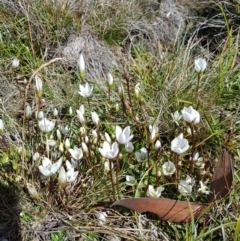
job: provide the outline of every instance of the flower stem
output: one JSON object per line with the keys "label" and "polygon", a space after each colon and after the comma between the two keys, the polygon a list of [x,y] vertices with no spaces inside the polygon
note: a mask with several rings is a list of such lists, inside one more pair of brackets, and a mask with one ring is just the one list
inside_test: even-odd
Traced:
{"label": "flower stem", "polygon": [[195,97],[196,99],[196,108],[198,108],[199,102],[199,87],[202,73],[200,71],[198,74],[198,78],[197,82],[196,91]]}
{"label": "flower stem", "polygon": [[112,187],[113,193],[114,202],[116,200],[115,189],[113,178],[112,171],[112,162],[113,161],[109,160],[109,165],[110,175]]}
{"label": "flower stem", "polygon": [[194,158],[195,147],[194,138],[194,129],[193,125],[194,127],[193,121],[190,125],[191,132],[192,146],[191,158],[190,162],[189,173],[192,174],[193,170],[193,166],[194,162],[193,158]]}
{"label": "flower stem", "polygon": [[126,81],[127,85],[127,89],[129,102],[129,103],[132,108],[132,104],[130,92],[130,83],[129,85],[130,81],[130,77],[127,71],[125,69],[124,73],[124,77]]}

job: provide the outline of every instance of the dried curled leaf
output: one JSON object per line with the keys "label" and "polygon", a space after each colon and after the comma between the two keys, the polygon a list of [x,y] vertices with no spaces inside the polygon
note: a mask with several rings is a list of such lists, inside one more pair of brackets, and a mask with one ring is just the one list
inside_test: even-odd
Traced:
{"label": "dried curled leaf", "polygon": [[130,198],[126,199],[123,199],[115,202],[111,205],[114,206],[119,205],[130,209],[139,212],[151,212],[159,216],[160,219],[163,220],[170,221],[178,223],[183,222],[188,222],[190,221],[192,217],[197,218],[202,211],[206,206],[206,205],[200,203],[196,203],[183,201],[179,201],[170,199],[158,198]]}
{"label": "dried curled leaf", "polygon": [[225,197],[229,194],[232,185],[233,179],[233,171],[231,158],[227,150],[223,148],[222,154],[220,159],[217,163],[215,167],[214,173],[212,178],[210,190],[211,192],[209,196],[208,202],[211,203],[211,202],[219,200]]}

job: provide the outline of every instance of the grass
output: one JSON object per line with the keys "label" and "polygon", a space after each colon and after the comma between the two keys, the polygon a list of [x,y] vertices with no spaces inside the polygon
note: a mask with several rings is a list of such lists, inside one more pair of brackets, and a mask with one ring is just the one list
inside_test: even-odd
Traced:
{"label": "grass", "polygon": [[[78,4],[71,0],[62,5],[57,1],[28,1],[10,2],[0,1],[0,21],[1,87],[0,91],[1,103],[0,111],[4,126],[4,131],[1,135],[0,154],[0,187],[1,191],[0,206],[0,238],[11,240],[192,240],[239,240],[239,189],[240,185],[239,168],[239,92],[239,31],[234,24],[228,26],[230,16],[239,17],[237,2],[232,2],[231,9],[233,15],[229,15],[227,6],[218,1],[216,7],[227,30],[216,54],[200,46],[201,41],[194,36],[187,39],[181,30],[190,27],[177,24],[184,15],[180,6],[174,5],[174,12],[166,2],[160,3],[145,1],[97,1],[90,3],[83,1]],[[234,177],[234,184],[229,195],[204,212],[198,219],[186,224],[160,220],[153,214],[141,214],[122,208],[114,209],[110,207],[114,200],[129,197],[146,197],[149,185],[165,187],[161,197],[179,200],[187,199],[176,190],[177,180],[163,175],[161,166],[168,160],[174,161],[178,166],[179,179],[185,179],[189,172],[195,180],[192,193],[188,196],[188,200],[206,203],[207,195],[198,195],[199,180],[209,187],[215,163],[219,158],[223,147],[228,149],[233,161]],[[72,149],[76,146],[82,150],[83,157],[76,163],[75,170],[79,172],[74,182],[60,185],[58,179],[59,172],[42,181],[39,168],[44,157],[51,159],[53,163],[62,158],[62,166],[66,169],[66,161],[72,160],[69,148],[65,146],[67,138]],[[102,156],[99,150],[106,139],[105,132],[109,133],[112,143],[116,141],[115,129],[117,125],[123,127],[130,126],[134,151],[128,154],[124,146],[118,143],[119,153],[107,166],[110,170],[103,164],[108,160]],[[77,59],[71,61],[64,55],[59,54],[69,42],[71,37],[80,33],[80,37],[87,33],[85,48],[75,47],[83,53],[86,65],[85,77],[80,79],[77,68]],[[178,125],[173,122],[171,114],[189,106],[197,108],[201,117],[200,123],[194,126],[194,134],[189,133],[187,123],[181,120]],[[189,150],[178,157],[170,148],[170,142],[182,132],[190,144]],[[55,128],[47,134],[40,131],[35,113],[41,110],[49,120],[55,120]],[[194,167],[191,172],[189,159],[197,150],[206,164],[200,168]],[[79,95],[79,85],[88,82],[94,87],[91,98],[85,98]],[[200,75],[194,70],[194,61],[199,57],[204,57],[207,61],[207,69]],[[35,74],[43,80],[43,94],[39,99],[36,94]],[[135,155],[143,147],[148,150],[147,162],[138,162]],[[80,123],[76,112],[82,104],[85,108],[85,123]],[[154,124],[159,128],[153,141],[149,138],[149,126]],[[96,126],[90,115],[94,111],[99,115],[100,123]],[[102,212],[107,214],[106,222],[102,223],[96,216]],[[135,180],[133,185],[126,184],[126,175],[134,176]],[[114,81],[110,88],[107,84],[108,71],[112,74]],[[19,67],[14,68],[11,63],[16,56],[20,61]],[[32,113],[28,119],[25,112],[27,103],[31,108]],[[155,140],[161,140],[161,150],[154,149]],[[66,126],[71,130],[66,134],[56,132]],[[172,10],[172,17],[167,18],[162,12]],[[123,95],[119,95],[119,82],[123,85]],[[191,22],[192,29],[189,35],[198,27]],[[47,140],[55,140],[54,145],[49,146]],[[58,116],[52,115],[55,107],[58,111]],[[135,94],[137,84],[139,84],[139,95]],[[33,159],[37,151],[41,157]],[[89,148],[85,153],[83,143]],[[166,26],[160,35],[161,26]],[[156,30],[156,20],[160,27]],[[200,85],[196,90],[199,77]],[[202,16],[191,16],[195,19]]]}

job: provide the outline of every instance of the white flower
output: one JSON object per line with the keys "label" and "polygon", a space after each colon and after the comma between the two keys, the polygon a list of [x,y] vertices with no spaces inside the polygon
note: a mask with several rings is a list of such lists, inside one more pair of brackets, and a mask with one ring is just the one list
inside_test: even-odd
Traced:
{"label": "white flower", "polygon": [[171,176],[176,170],[176,168],[173,162],[169,161],[167,162],[165,162],[162,166],[162,171],[165,176]]}
{"label": "white flower", "polygon": [[207,191],[208,187],[206,185],[205,186],[201,180],[200,182],[200,188],[198,190],[199,193],[209,195],[210,191],[208,189]]}
{"label": "white flower", "polygon": [[196,152],[193,158],[193,160],[195,163],[194,164],[199,167],[203,167],[204,163],[203,162],[203,158],[201,157],[199,157],[199,153],[197,152]]}
{"label": "white flower", "polygon": [[55,122],[53,121],[51,121],[45,118],[42,119],[38,121],[38,125],[41,131],[44,132],[49,132],[53,130],[55,126]]}
{"label": "white flower", "polygon": [[112,86],[113,82],[113,78],[111,74],[109,73],[106,75],[108,76],[107,83],[108,81],[108,86]]}
{"label": "white flower", "polygon": [[78,171],[74,171],[74,168],[68,160],[66,162],[67,172],[66,174],[67,178],[67,182],[73,182],[75,181],[78,174]]}
{"label": "white flower", "polygon": [[85,86],[81,85],[81,84],[79,85],[80,91],[81,92],[77,92],[82,96],[88,98],[92,95],[93,87],[94,86],[89,85],[88,81],[87,83],[86,81]]}
{"label": "white flower", "polygon": [[95,112],[91,112],[91,115],[93,123],[97,126],[99,125],[99,117],[97,113]]}
{"label": "white flower", "polygon": [[104,140],[103,147],[101,148],[99,148],[99,150],[102,156],[108,159],[113,159],[118,155],[119,151],[119,150],[117,142],[114,142],[112,145],[105,141]]}
{"label": "white flower", "polygon": [[[104,172],[107,173],[110,171],[110,161],[108,160],[107,159],[104,163]],[[111,167],[113,170],[114,166],[114,165],[111,161]]]}
{"label": "white flower", "polygon": [[106,212],[99,212],[95,214],[97,215],[96,216],[100,225],[102,225],[106,222],[106,218],[107,216]]}
{"label": "white flower", "polygon": [[35,77],[36,92],[38,98],[41,98],[42,94],[42,82],[41,78],[37,75],[35,75],[34,79]]}
{"label": "white flower", "polygon": [[183,196],[187,196],[188,195],[192,192],[192,188],[193,186],[188,184],[187,180],[180,180],[180,183],[178,185],[178,190]]}
{"label": "white flower", "polygon": [[158,129],[159,129],[157,125],[155,123],[152,127],[152,125],[149,125],[150,139],[150,141],[153,141],[156,137],[158,133]]}
{"label": "white flower", "polygon": [[188,175],[187,174],[186,180],[185,180],[187,184],[193,186],[195,184],[195,180]]}
{"label": "white flower", "polygon": [[81,53],[77,62],[78,69],[80,74],[80,77],[83,78],[85,74],[85,62],[82,54]]}
{"label": "white flower", "polygon": [[75,160],[79,160],[83,157],[83,153],[81,149],[75,146],[74,145],[74,149],[71,149],[71,148],[68,150],[70,153],[73,159],[74,158]]}
{"label": "white flower", "polygon": [[198,111],[192,108],[194,107],[191,106],[187,108],[185,106],[183,109],[181,112],[182,112],[183,118],[186,122],[190,123],[194,122],[192,123],[196,124],[200,122],[200,115]]}
{"label": "white flower", "polygon": [[151,197],[158,198],[160,197],[162,192],[164,189],[164,187],[159,187],[155,190],[153,186],[151,185],[148,186],[147,196]]}
{"label": "white flower", "polygon": [[12,60],[12,66],[13,68],[17,68],[18,67],[20,62],[19,59],[15,58]]}
{"label": "white flower", "polygon": [[115,130],[117,141],[121,144],[125,144],[131,141],[133,137],[133,135],[130,136],[130,126],[124,128],[124,130],[122,130],[122,128],[118,126],[116,126],[116,132]]}
{"label": "white flower", "polygon": [[52,139],[47,139],[46,141],[46,145],[51,146],[55,146],[57,143],[58,142]]}
{"label": "white flower", "polygon": [[32,161],[37,161],[40,157],[40,156],[39,152],[35,152],[32,158],[34,160]]}
{"label": "white flower", "polygon": [[171,143],[171,150],[176,153],[179,154],[180,154],[188,150],[189,146],[188,141],[187,139],[183,138],[183,134],[181,133],[178,137],[174,138],[174,139]]}
{"label": "white flower", "polygon": [[83,113],[79,110],[77,110],[77,117],[82,125],[84,125],[85,121],[85,119]]}
{"label": "white flower", "polygon": [[4,129],[4,124],[1,118],[0,121],[0,134],[2,134]]}
{"label": "white flower", "polygon": [[159,150],[161,148],[161,144],[160,140],[158,140],[156,141],[154,146],[155,150]]}
{"label": "white flower", "polygon": [[49,159],[45,157],[44,157],[42,161],[42,165],[39,166],[39,170],[44,177],[48,177],[56,173],[61,166],[62,164],[62,158],[59,159],[56,163],[52,164],[52,161]]}
{"label": "white flower", "polygon": [[202,58],[199,58],[194,61],[195,66],[195,70],[199,73],[199,72],[203,72],[206,68],[207,64],[206,60]]}
{"label": "white flower", "polygon": [[182,117],[182,115],[180,115],[178,111],[173,112],[175,113],[171,113],[171,115],[173,119],[174,122],[178,125],[180,124],[178,123]]}
{"label": "white flower", "polygon": [[140,152],[136,152],[136,155],[135,153],[137,160],[137,161],[141,163],[142,162],[146,162],[148,159],[148,152],[146,148],[144,147],[140,149]]}
{"label": "white flower", "polygon": [[134,148],[133,143],[131,142],[129,142],[125,144],[125,148],[126,152],[131,153],[133,152]]}
{"label": "white flower", "polygon": [[68,133],[70,130],[69,126],[66,125],[65,127],[63,126],[60,127],[60,130],[63,135],[69,134]]}
{"label": "white flower", "polygon": [[126,176],[126,185],[130,186],[134,186],[136,184],[136,180],[133,176],[127,175]]}

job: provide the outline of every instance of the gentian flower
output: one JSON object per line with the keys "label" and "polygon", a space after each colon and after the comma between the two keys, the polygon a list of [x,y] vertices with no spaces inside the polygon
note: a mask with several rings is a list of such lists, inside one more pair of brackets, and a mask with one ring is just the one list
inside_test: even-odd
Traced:
{"label": "gentian flower", "polygon": [[189,146],[188,141],[187,139],[183,138],[183,134],[181,133],[178,137],[174,138],[174,139],[171,143],[171,150],[176,153],[179,154],[180,154],[188,150]]}
{"label": "gentian flower", "polygon": [[87,82],[86,81],[85,86],[81,85],[81,84],[79,85],[80,91],[81,92],[77,92],[82,96],[88,98],[92,95],[93,87],[94,86],[92,86]]}
{"label": "gentian flower", "polygon": [[134,148],[133,143],[131,142],[129,142],[125,144],[125,148],[126,152],[131,153],[133,152]]}
{"label": "gentian flower", "polygon": [[209,195],[210,191],[208,189],[207,191],[208,187],[206,185],[205,186],[201,180],[200,182],[200,188],[198,190],[199,193]]}
{"label": "gentian flower", "polygon": [[106,141],[104,141],[103,146],[102,148],[99,148],[99,150],[102,156],[108,159],[113,159],[118,155],[119,151],[118,145],[117,142],[114,142],[112,145],[110,144]]}
{"label": "gentian flower", "polygon": [[124,130],[122,130],[122,128],[118,126],[116,126],[116,137],[117,141],[121,144],[125,144],[131,141],[133,137],[133,135],[130,136],[130,126],[124,128]]}
{"label": "gentian flower", "polygon": [[83,153],[81,149],[75,146],[74,145],[74,149],[71,149],[71,148],[68,150],[70,153],[73,159],[74,158],[75,160],[79,160],[83,157]]}
{"label": "gentian flower", "polygon": [[146,148],[144,147],[142,148],[141,148],[139,152],[135,152],[137,153],[135,154],[137,159],[137,161],[141,163],[142,162],[146,162],[148,159],[148,152]]}
{"label": "gentian flower", "polygon": [[206,68],[207,64],[206,60],[202,58],[199,58],[194,61],[195,66],[195,70],[199,73],[199,72],[203,72]]}
{"label": "gentian flower", "polygon": [[12,66],[13,68],[17,68],[18,67],[20,62],[19,59],[15,58],[12,60]]}
{"label": "gentian flower", "polygon": [[53,130],[55,126],[55,122],[53,121],[48,120],[47,118],[44,118],[38,121],[38,125],[41,131],[46,133],[51,131]]}
{"label": "gentian flower", "polygon": [[136,180],[133,176],[127,175],[126,176],[126,185],[130,186],[134,186],[136,184]]}
{"label": "gentian flower", "polygon": [[185,106],[183,109],[181,112],[182,112],[183,118],[186,122],[191,123],[192,123],[196,124],[200,122],[200,115],[198,111],[192,108],[194,107],[191,106],[187,108]]}
{"label": "gentian flower", "polygon": [[182,115],[180,115],[178,111],[173,112],[175,113],[171,113],[171,115],[173,119],[174,122],[178,125],[180,124],[178,123],[182,117]]}
{"label": "gentian flower", "polygon": [[147,196],[155,198],[159,198],[160,197],[162,192],[164,189],[164,187],[159,187],[155,190],[153,186],[151,185],[148,186]]}
{"label": "gentian flower", "polygon": [[54,174],[58,171],[62,164],[62,158],[59,159],[56,163],[52,164],[52,161],[49,159],[45,157],[44,157],[42,161],[42,165],[39,166],[39,170],[44,177],[48,177]]}
{"label": "gentian flower", "polygon": [[173,162],[169,161],[167,162],[165,162],[162,166],[162,171],[165,177],[166,176],[170,176],[175,173],[176,169],[176,168]]}

